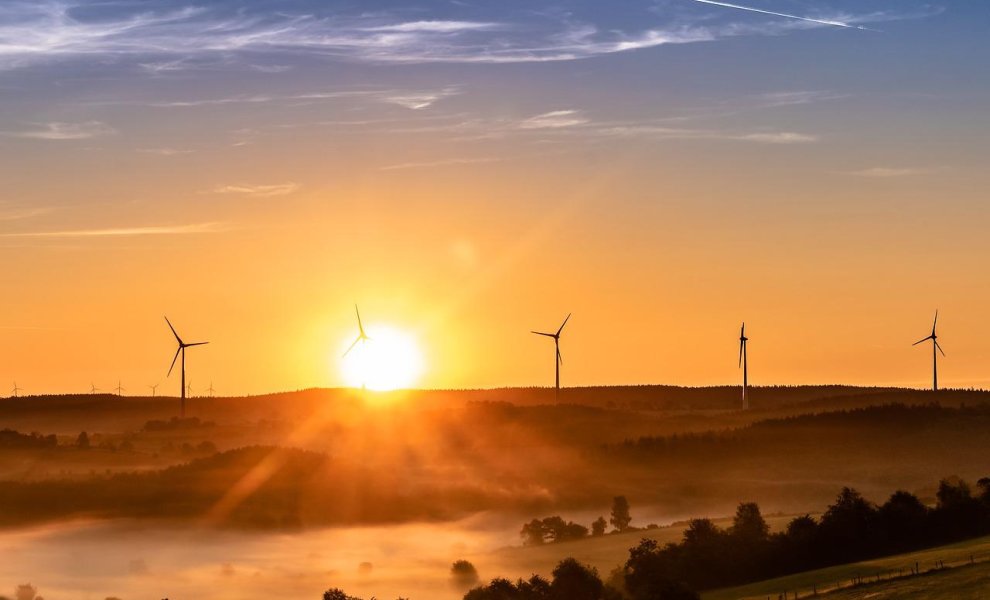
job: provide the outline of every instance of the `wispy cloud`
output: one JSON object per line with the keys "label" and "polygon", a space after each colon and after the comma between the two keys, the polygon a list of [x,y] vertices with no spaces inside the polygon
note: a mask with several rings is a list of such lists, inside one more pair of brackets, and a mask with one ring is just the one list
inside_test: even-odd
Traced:
{"label": "wispy cloud", "polygon": [[[322,7],[294,13],[289,7],[276,12],[247,7],[232,8],[225,3],[204,3],[195,7],[157,10],[141,3],[112,3],[113,9],[96,11],[82,0],[4,0],[0,5],[0,68],[16,68],[63,59],[131,59],[144,70],[157,74],[197,67],[204,60],[243,56],[255,65],[261,55],[305,54],[329,59],[394,63],[451,62],[468,63],[504,63],[572,60],[674,44],[710,41],[738,35],[770,35],[786,30],[778,24],[768,28],[748,27],[728,21],[714,22],[700,14],[691,20],[643,10],[642,17],[628,21],[624,27],[602,22],[597,10],[551,11],[505,8],[498,23],[484,18],[405,20],[379,12]],[[802,26],[834,26],[863,29],[860,23],[900,18],[896,13],[859,14],[833,18],[793,15],[711,0],[694,0],[701,3],[785,18]],[[475,7],[478,14],[491,12]]]}
{"label": "wispy cloud", "polygon": [[863,26],[855,25],[845,21],[832,19],[815,18],[777,12],[751,7],[712,0],[694,0],[695,2],[740,10],[750,12],[792,19],[824,25],[863,30],[871,30]]}
{"label": "wispy cloud", "polygon": [[390,94],[383,94],[381,98],[385,102],[398,105],[413,110],[419,110],[427,108],[442,99],[459,94],[460,90],[457,88],[450,87],[435,91],[417,92]]}
{"label": "wispy cloud", "polygon": [[583,116],[580,111],[571,109],[572,110],[558,110],[548,112],[528,118],[520,122],[518,126],[522,129],[553,129],[577,126],[589,123],[589,120]]}
{"label": "wispy cloud", "polygon": [[743,141],[749,141],[772,144],[802,144],[815,142],[819,140],[818,136],[794,132],[784,131],[782,132],[765,132],[741,134],[735,136],[729,135],[727,139],[737,139]]}
{"label": "wispy cloud", "polygon": [[0,233],[0,237],[7,238],[86,238],[109,237],[125,237],[200,234],[223,232],[229,229],[225,224],[214,222],[182,225],[148,226],[113,228],[73,230],[14,232]]}
{"label": "wispy cloud", "polygon": [[88,139],[117,133],[113,128],[100,121],[88,121],[79,123],[57,122],[52,122],[32,124],[32,128],[20,131],[7,132],[6,135],[23,138],[56,141]]}
{"label": "wispy cloud", "polygon": [[455,158],[432,161],[414,162],[408,162],[385,166],[379,169],[383,171],[400,170],[422,168],[433,168],[437,167],[461,165],[478,164],[497,162],[503,159],[492,157],[481,157],[477,158]]}
{"label": "wispy cloud", "polygon": [[53,207],[23,207],[25,208],[0,209],[0,221],[15,221],[32,218],[48,214],[53,211]]}
{"label": "wispy cloud", "polygon": [[883,167],[874,167],[865,169],[849,171],[848,174],[857,176],[873,178],[895,178],[904,177],[929,173],[932,169],[920,168],[905,168]]}
{"label": "wispy cloud", "polygon": [[152,154],[163,156],[175,156],[193,153],[194,150],[187,149],[165,148],[144,148],[136,150],[141,153]]}
{"label": "wispy cloud", "polygon": [[292,182],[286,182],[288,183],[264,185],[229,185],[219,186],[213,190],[213,193],[222,194],[234,194],[261,197],[266,197],[287,195],[297,191],[301,187],[298,183]]}

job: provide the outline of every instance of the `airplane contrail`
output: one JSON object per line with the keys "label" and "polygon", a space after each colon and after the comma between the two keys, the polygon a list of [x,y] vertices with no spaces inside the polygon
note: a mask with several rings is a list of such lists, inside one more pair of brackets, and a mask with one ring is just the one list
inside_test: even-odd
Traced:
{"label": "airplane contrail", "polygon": [[746,11],[788,18],[832,26],[870,31],[876,31],[869,28],[838,21],[818,19],[771,11],[712,0],[694,0],[695,2],[731,8]]}

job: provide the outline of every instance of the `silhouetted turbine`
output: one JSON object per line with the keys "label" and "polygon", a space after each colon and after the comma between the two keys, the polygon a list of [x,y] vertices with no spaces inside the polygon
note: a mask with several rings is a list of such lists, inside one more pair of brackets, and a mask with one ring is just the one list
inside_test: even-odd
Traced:
{"label": "silhouetted turbine", "polygon": [[531,333],[552,338],[554,340],[555,348],[555,402],[559,401],[560,381],[560,366],[562,363],[562,357],[559,348],[559,340],[564,327],[572,314],[568,314],[564,321],[555,333],[548,333],[535,331],[531,331]]}
{"label": "silhouetted turbine", "polygon": [[185,403],[187,391],[185,372],[185,352],[186,348],[195,346],[208,344],[208,342],[184,343],[166,316],[165,319],[168,325],[179,345],[168,372],[167,377],[169,376],[173,369],[176,361],[181,353],[182,357],[181,368],[181,394],[180,417],[185,418]]}
{"label": "silhouetted turbine", "polygon": [[12,390],[12,397],[16,398],[17,397],[19,392],[23,390],[22,389],[18,387],[18,386],[15,380]]}
{"label": "silhouetted turbine", "polygon": [[748,375],[747,352],[747,343],[748,339],[745,335],[745,324],[743,321],[740,334],[739,365],[743,370],[742,405],[743,410],[749,409],[748,390]]}
{"label": "silhouetted turbine", "polygon": [[93,394],[97,393],[100,390],[94,386],[96,385],[92,383],[91,384],[91,388],[90,393]]}
{"label": "silhouetted turbine", "polygon": [[342,356],[345,357],[351,352],[358,343],[369,341],[371,340],[365,333],[357,305],[355,305],[355,310],[359,329],[359,333],[356,339],[349,347]]}
{"label": "silhouetted turbine", "polygon": [[936,310],[933,326],[930,335],[914,343],[915,346],[929,340],[931,340],[933,344],[933,391],[938,391],[937,361],[937,355],[940,351],[944,358],[945,354],[937,340],[936,328],[938,315],[938,311]]}
{"label": "silhouetted turbine", "polygon": [[123,388],[122,388],[120,380],[118,380],[118,387],[114,388],[117,392],[119,397],[120,396],[121,396],[122,391],[127,391]]}
{"label": "silhouetted turbine", "polygon": [[160,384],[156,383],[156,384],[146,386],[152,390],[152,397],[155,397],[157,388]]}
{"label": "silhouetted turbine", "polygon": [[211,398],[213,397],[216,390],[215,390],[211,381],[209,388],[208,387],[206,391],[209,393],[209,397]]}

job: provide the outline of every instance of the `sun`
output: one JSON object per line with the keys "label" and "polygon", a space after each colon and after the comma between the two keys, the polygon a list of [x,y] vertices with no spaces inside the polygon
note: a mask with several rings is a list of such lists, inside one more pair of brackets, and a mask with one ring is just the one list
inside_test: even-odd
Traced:
{"label": "sun", "polygon": [[[358,388],[362,387],[376,391],[386,391],[411,387],[418,381],[423,369],[423,361],[422,354],[413,336],[399,329],[385,325],[370,325],[366,330],[368,338],[357,343],[352,350],[341,359],[340,366],[341,374],[346,385]],[[353,340],[346,340],[342,347],[346,348]]]}

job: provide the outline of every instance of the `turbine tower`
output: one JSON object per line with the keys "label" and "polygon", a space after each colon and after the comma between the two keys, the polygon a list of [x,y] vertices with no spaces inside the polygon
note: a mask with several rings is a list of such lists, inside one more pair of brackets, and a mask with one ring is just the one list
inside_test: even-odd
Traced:
{"label": "turbine tower", "polygon": [[353,350],[358,343],[363,343],[371,340],[365,333],[357,305],[355,305],[355,309],[359,331],[358,335],[354,342],[348,348],[343,355],[344,358]]}
{"label": "turbine tower", "polygon": [[915,346],[929,340],[932,340],[933,362],[933,391],[938,391],[937,358],[938,353],[941,353],[944,358],[945,354],[937,340],[936,328],[938,315],[938,311],[936,310],[932,328],[930,335],[912,344]]}
{"label": "turbine tower", "polygon": [[552,338],[554,340],[555,350],[555,402],[559,401],[560,381],[560,366],[562,363],[562,357],[559,348],[559,340],[564,327],[572,314],[568,314],[564,321],[555,333],[548,333],[536,331],[530,331],[534,334]]}
{"label": "turbine tower", "polygon": [[745,324],[743,321],[741,329],[739,341],[740,341],[739,354],[739,365],[743,370],[742,403],[743,410],[749,410],[748,387],[748,375],[747,352],[747,343],[748,339],[745,335]]}
{"label": "turbine tower", "polygon": [[185,372],[185,354],[186,348],[195,346],[208,344],[209,342],[184,343],[166,316],[165,319],[169,327],[178,343],[178,348],[176,353],[173,358],[167,377],[169,376],[173,369],[176,361],[181,353],[182,357],[181,366],[181,397],[180,414],[181,418],[185,418],[185,403],[187,390]]}
{"label": "turbine tower", "polygon": [[161,384],[157,383],[156,384],[146,386],[152,390],[152,397],[155,397],[157,388],[157,387]]}
{"label": "turbine tower", "polygon": [[118,387],[114,388],[117,392],[118,396],[121,396],[122,391],[127,391],[121,386],[121,382],[122,381],[118,380]]}

